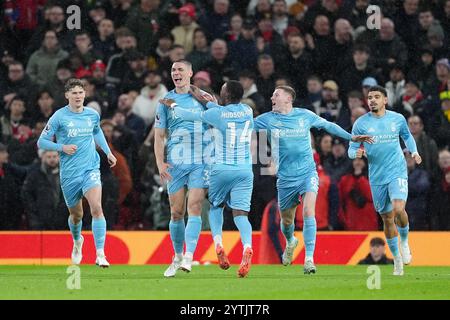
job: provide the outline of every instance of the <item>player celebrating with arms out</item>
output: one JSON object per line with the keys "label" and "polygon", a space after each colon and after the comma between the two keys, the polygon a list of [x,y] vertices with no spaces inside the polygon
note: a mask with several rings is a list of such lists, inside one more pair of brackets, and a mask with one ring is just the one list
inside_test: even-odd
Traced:
{"label": "player celebrating with arms out", "polygon": [[[158,169],[162,181],[168,181],[168,190],[171,214],[171,219],[169,225],[170,234],[175,254],[171,264],[164,273],[164,277],[174,277],[178,269],[188,272],[191,272],[193,256],[196,248],[202,225],[201,216],[202,205],[208,185],[208,174],[203,159],[204,142],[203,135],[207,128],[206,123],[186,121],[176,116],[173,110],[166,108],[163,104],[159,104],[156,112],[155,131],[155,155]],[[171,76],[176,88],[165,95],[164,99],[171,99],[184,108],[200,112],[205,108],[189,93],[190,87],[190,80],[193,74],[191,62],[185,60],[181,60],[173,63],[171,70]],[[189,191],[189,196],[187,201],[188,221],[186,227],[184,220],[185,211],[186,185]],[[166,136],[168,136],[167,147],[167,159],[164,154]],[[186,241],[186,251],[183,257],[183,249]]]}
{"label": "player celebrating with arms out", "polygon": [[223,269],[228,269],[230,265],[225,253],[222,242],[223,211],[225,203],[232,209],[234,221],[240,233],[244,250],[241,264],[238,270],[238,277],[244,277],[248,274],[251,264],[251,259],[253,254],[252,245],[252,227],[248,219],[253,186],[253,178],[251,148],[251,136],[253,128],[253,111],[249,106],[240,103],[244,92],[242,85],[238,81],[230,80],[222,86],[220,96],[223,107],[213,102],[213,97],[207,96],[196,87],[191,86],[193,96],[209,109],[199,113],[178,107],[173,100],[167,99],[160,101],[169,107],[174,107],[175,114],[182,119],[190,121],[202,121],[213,126],[214,148],[215,153],[210,175],[209,198],[211,205],[209,216],[210,225],[220,266]]}
{"label": "player celebrating with arms out", "polygon": [[[369,134],[374,135],[374,143],[370,145],[366,144],[361,148],[359,143],[351,143],[348,152],[349,158],[367,156],[369,165],[369,180],[376,211],[381,215],[384,226],[384,231],[388,245],[394,257],[394,275],[403,275],[403,264],[409,264],[412,258],[408,242],[409,225],[408,218],[405,208],[408,192],[408,175],[406,161],[399,142],[399,137],[402,138],[417,164],[421,163],[421,158],[417,151],[416,143],[410,132],[404,116],[398,113],[386,110],[387,101],[387,92],[382,86],[372,86],[368,92],[368,104],[371,111],[357,119],[353,126],[352,134]],[[401,253],[399,252],[397,230],[400,235]]]}
{"label": "player celebrating with arms out", "polygon": [[278,205],[281,211],[281,230],[286,239],[286,247],[282,256],[282,263],[287,266],[292,262],[294,251],[298,244],[298,240],[294,235],[294,221],[296,209],[299,203],[299,196],[302,196],[304,221],[303,234],[306,250],[304,268],[304,274],[316,273],[316,269],[313,259],[317,230],[315,216],[315,206],[319,183],[318,175],[313,157],[310,135],[310,128],[313,127],[325,130],[330,133],[345,139],[357,142],[371,142],[371,137],[366,135],[353,136],[337,125],[322,118],[308,110],[292,107],[296,94],[294,89],[289,86],[278,86],[272,96],[272,111],[262,114],[255,119],[255,130],[259,131],[266,130],[271,142],[272,156],[275,161],[277,172]]}
{"label": "player celebrating with arms out", "polygon": [[[68,101],[68,105],[58,110],[50,118],[37,143],[39,148],[46,150],[60,151],[60,165],[61,187],[70,215],[68,221],[69,226],[74,242],[72,254],[72,264],[80,264],[82,259],[83,236],[81,235],[83,214],[82,197],[86,198],[89,204],[92,217],[92,228],[96,249],[96,264],[104,268],[110,266],[104,254],[104,247],[106,236],[106,221],[104,217],[101,203],[102,191],[100,173],[100,158],[96,150],[97,143],[107,155],[110,166],[115,166],[117,160],[109,148],[104,135],[99,125],[100,115],[93,109],[84,107],[85,91],[83,83],[77,79],[69,79],[65,86],[65,96]],[[56,136],[56,143],[52,140]]]}

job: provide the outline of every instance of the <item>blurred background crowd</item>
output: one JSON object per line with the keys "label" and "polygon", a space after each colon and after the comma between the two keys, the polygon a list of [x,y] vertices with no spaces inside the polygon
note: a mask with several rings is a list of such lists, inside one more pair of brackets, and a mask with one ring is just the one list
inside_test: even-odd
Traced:
{"label": "blurred background crowd", "polygon": [[[37,150],[36,142],[48,119],[57,109],[65,106],[64,82],[73,77],[82,79],[86,87],[86,104],[100,112],[101,126],[119,163],[111,170],[102,151],[103,206],[110,230],[167,230],[170,214],[166,189],[160,183],[153,152],[153,126],[158,100],[174,87],[170,74],[171,63],[185,58],[193,64],[193,84],[209,92],[218,94],[223,83],[230,79],[240,80],[244,88],[244,102],[253,108],[255,116],[271,110],[270,96],[277,85],[288,84],[295,88],[298,96],[295,106],[306,108],[350,131],[355,120],[369,110],[366,101],[367,88],[378,83],[388,90],[389,109],[404,115],[424,161],[418,167],[405,152],[409,175],[409,196],[406,208],[410,218],[410,230],[450,230],[450,48],[450,0],[302,0],[165,0],[60,0],[4,0],[0,11],[0,230],[44,230],[67,229],[67,212],[60,188],[58,153]],[[363,159],[349,160],[345,142],[319,131],[313,131],[313,144],[320,182],[316,212],[318,230],[380,230],[380,219],[374,210],[367,175],[367,162]],[[250,220],[255,230],[268,230],[277,218],[275,179],[273,169],[257,162],[254,166],[255,179]],[[370,28],[366,21],[379,18],[366,13],[368,5],[378,5],[381,10],[378,28]],[[68,7],[75,4],[81,9],[81,30],[69,29],[75,19]],[[224,229],[233,229],[232,217],[226,213]],[[297,226],[302,227],[301,211],[299,207]],[[205,201],[205,216],[209,206]],[[207,218],[203,228],[208,229]]]}

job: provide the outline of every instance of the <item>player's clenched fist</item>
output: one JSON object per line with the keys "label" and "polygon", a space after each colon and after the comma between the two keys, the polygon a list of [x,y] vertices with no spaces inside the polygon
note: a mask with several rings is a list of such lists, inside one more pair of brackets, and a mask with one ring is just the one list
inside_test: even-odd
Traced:
{"label": "player's clenched fist", "polygon": [[77,146],[72,144],[70,145],[63,145],[62,150],[65,153],[69,155],[73,155],[76,151],[77,150]]}
{"label": "player's clenched fist", "polygon": [[356,158],[363,158],[361,157],[366,156],[366,153],[364,149],[363,148],[359,148],[356,153]]}

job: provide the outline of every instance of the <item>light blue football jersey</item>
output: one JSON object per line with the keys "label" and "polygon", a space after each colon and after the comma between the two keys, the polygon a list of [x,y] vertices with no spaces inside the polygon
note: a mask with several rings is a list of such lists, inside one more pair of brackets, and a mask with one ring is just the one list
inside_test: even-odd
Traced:
{"label": "light blue football jersey", "polygon": [[293,108],[291,112],[287,114],[283,114],[271,111],[258,116],[255,120],[255,130],[259,131],[266,130],[267,136],[271,144],[272,156],[276,165],[278,178],[285,180],[295,181],[299,177],[307,174],[316,169],[312,151],[310,131],[312,127],[325,130],[330,133],[350,141],[351,135],[339,126],[320,117],[314,113],[308,110],[300,108]]}
{"label": "light blue football jersey", "polygon": [[[400,178],[407,179],[408,175],[406,161],[400,144],[399,137],[401,137],[405,143],[408,150],[412,153],[417,151],[415,140],[410,132],[405,119],[403,115],[392,111],[386,110],[385,116],[377,117],[370,112],[357,119],[353,126],[352,133],[355,135],[369,135],[374,137],[374,144],[363,143],[367,154],[369,166],[369,178],[371,185],[382,185],[390,183],[393,179]],[[360,143],[351,142],[348,152],[349,157],[353,159],[356,157],[356,152],[360,147]]]}
{"label": "light blue football jersey", "polygon": [[[80,176],[87,171],[94,169],[98,169],[100,165],[100,160],[99,155],[96,150],[96,144],[97,142],[106,154],[111,152],[108,146],[105,138],[103,132],[100,127],[100,115],[93,109],[88,107],[84,107],[83,111],[79,113],[70,110],[69,106],[65,106],[54,113],[50,118],[38,141],[38,147],[47,150],[54,150],[60,152],[60,175],[62,179]],[[72,155],[68,155],[62,152],[62,146],[71,144],[76,145],[78,150]],[[56,137],[56,143],[52,140]]]}
{"label": "light blue football jersey", "polygon": [[[159,103],[156,111],[155,128],[162,128],[168,130],[167,152],[167,162],[171,164],[183,165],[196,164],[203,164],[203,151],[207,144],[203,137],[204,134],[207,129],[207,125],[199,121],[194,122],[190,121],[186,121],[176,116],[175,111]],[[166,94],[165,99],[172,99],[180,106],[186,109],[198,112],[206,110],[191,94],[177,94],[174,89]]]}
{"label": "light blue football jersey", "polygon": [[209,101],[207,105],[208,110],[199,112],[195,110],[187,110],[179,106],[174,108],[175,115],[183,119],[193,121],[202,121],[212,126],[212,135],[214,143],[214,157],[212,162],[214,170],[237,170],[245,168],[251,168],[252,163],[251,150],[251,137],[254,126],[253,117],[253,111],[248,105],[242,104],[231,104],[224,106],[220,106]]}

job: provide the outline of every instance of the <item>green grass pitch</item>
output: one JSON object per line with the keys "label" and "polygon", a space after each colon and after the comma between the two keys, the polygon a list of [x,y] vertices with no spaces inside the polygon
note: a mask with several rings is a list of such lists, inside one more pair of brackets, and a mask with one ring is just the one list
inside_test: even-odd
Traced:
{"label": "green grass pitch", "polygon": [[287,267],[275,265],[253,265],[248,278],[238,278],[236,264],[226,271],[219,269],[217,265],[195,266],[190,274],[179,271],[175,278],[164,279],[163,275],[166,265],[138,266],[114,265],[108,269],[101,269],[95,266],[82,265],[80,276],[81,290],[68,290],[66,283],[69,276],[66,266],[0,266],[0,299],[172,299],[181,299],[194,300],[199,299],[214,300],[237,299],[259,300],[296,299],[450,299],[450,267],[405,267],[405,276],[396,278],[392,274],[393,266],[381,266],[380,289],[368,290],[367,285],[368,277],[367,266],[332,266],[318,265],[318,273],[304,276],[302,266],[294,265]]}

